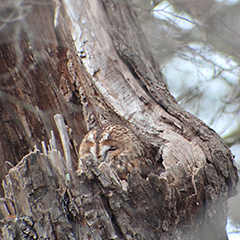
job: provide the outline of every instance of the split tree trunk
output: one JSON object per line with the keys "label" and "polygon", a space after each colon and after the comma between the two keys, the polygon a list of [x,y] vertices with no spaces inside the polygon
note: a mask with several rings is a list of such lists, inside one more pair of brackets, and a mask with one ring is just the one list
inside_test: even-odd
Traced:
{"label": "split tree trunk", "polygon": [[[10,2],[3,6],[6,22],[1,29],[0,61],[1,87],[0,95],[1,109],[1,167],[1,176],[7,172],[3,167],[6,160],[17,166],[11,168],[4,181],[4,196],[0,204],[1,230],[4,239],[83,239],[227,239],[225,229],[227,210],[227,199],[234,193],[238,179],[231,152],[218,135],[201,121],[189,113],[180,108],[168,91],[160,73],[158,64],[154,60],[135,13],[126,1],[75,0],[68,5],[66,1],[54,1],[23,3],[19,8]],[[164,171],[159,175],[152,173],[143,180],[137,171],[128,176],[128,182],[123,182],[118,179],[106,163],[90,169],[79,177],[75,173],[78,156],[77,149],[86,132],[96,126],[103,126],[109,124],[125,124],[148,145],[155,149],[157,159],[164,167]],[[55,125],[53,116],[58,112],[64,117],[66,128],[60,127],[60,135]],[[42,142],[47,142],[51,139],[48,151]],[[22,159],[36,145],[43,153],[36,149]],[[67,128],[69,136],[63,135]],[[69,155],[73,164],[69,163]],[[64,143],[62,147],[60,137]],[[55,134],[56,140],[51,131]]]}

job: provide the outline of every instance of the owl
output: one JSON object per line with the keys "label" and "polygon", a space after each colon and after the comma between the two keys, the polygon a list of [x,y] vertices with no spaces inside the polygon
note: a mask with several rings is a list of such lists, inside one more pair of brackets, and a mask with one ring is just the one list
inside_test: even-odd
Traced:
{"label": "owl", "polygon": [[89,165],[98,165],[97,150],[97,143],[98,129],[94,129],[94,130],[88,132],[81,142],[79,149],[79,155],[78,168],[78,172],[80,173]]}
{"label": "owl", "polygon": [[79,169],[83,169],[87,164],[93,164],[97,166],[103,161],[109,164],[112,169],[117,173],[120,178],[127,180],[127,175],[132,172],[133,169],[137,170],[145,178],[152,170],[151,161],[147,158],[149,157],[141,140],[128,128],[124,126],[120,125],[111,125],[101,128],[95,129],[87,133],[80,145],[79,152],[80,157],[79,162]]}

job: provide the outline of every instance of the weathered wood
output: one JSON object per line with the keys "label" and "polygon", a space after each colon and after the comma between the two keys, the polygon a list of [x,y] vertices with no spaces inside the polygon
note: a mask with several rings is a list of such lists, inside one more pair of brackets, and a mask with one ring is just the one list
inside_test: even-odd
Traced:
{"label": "weathered wood", "polygon": [[[215,209],[222,211],[222,203],[218,201],[218,195],[211,193],[214,189],[205,189],[205,194],[209,191],[211,200],[216,205],[214,209],[208,207],[204,215],[202,208],[205,200],[200,194],[189,194],[192,183],[191,179],[185,181],[186,188],[170,185],[167,180],[151,173],[148,179],[143,180],[137,171],[129,176],[128,183],[119,180],[106,163],[102,163],[98,168],[92,166],[80,176],[72,175],[66,180],[67,169],[64,159],[57,150],[50,150],[47,155],[38,151],[29,154],[15,167],[10,170],[4,183],[5,198],[0,201],[0,216],[5,217],[0,223],[3,239],[23,239],[32,236],[34,240],[41,237],[51,239],[83,239],[88,238],[95,239],[197,239],[200,233],[201,237],[211,236],[215,239],[223,239],[224,232],[206,233],[206,224],[210,226],[213,220],[218,224],[222,223],[213,218]],[[202,192],[204,188],[203,171],[195,177],[197,187]],[[216,174],[213,168],[206,171],[212,171],[211,176]],[[194,228],[189,227],[194,223]]]}
{"label": "weathered wood", "polygon": [[[84,88],[84,97],[88,101],[84,109],[86,116],[94,116],[94,124],[86,119],[90,126],[108,124],[116,124],[116,119],[107,114],[114,112],[130,126],[134,132],[146,142],[151,144],[158,149],[158,159],[166,169],[160,176],[161,182],[165,187],[159,186],[170,200],[165,204],[173,208],[169,211],[173,217],[168,225],[172,226],[191,217],[191,221],[187,224],[186,229],[191,225],[199,226],[202,235],[213,236],[217,239],[221,239],[225,235],[226,214],[227,208],[218,206],[226,206],[227,197],[234,193],[238,177],[236,173],[236,168],[233,163],[233,157],[227,146],[215,132],[194,116],[180,108],[168,92],[161,77],[157,63],[152,59],[147,42],[142,33],[136,16],[129,5],[124,1],[119,2],[111,1],[103,1],[103,5],[98,1],[92,1],[90,6],[87,2],[82,1],[82,5],[86,11],[81,12],[80,19],[76,21],[77,12],[72,9],[71,21],[75,29],[76,23],[82,29],[82,33],[76,44],[84,65],[91,77],[85,79]],[[95,102],[101,103],[94,107],[94,111],[88,106],[93,106]],[[100,31],[96,31],[97,23],[101,23]],[[184,205],[179,213],[176,209]],[[205,223],[199,218],[205,216]],[[219,218],[225,220],[220,222],[215,221]],[[201,223],[196,225],[197,221]]]}
{"label": "weathered wood", "polygon": [[66,165],[69,172],[73,172],[73,168],[71,156],[70,151],[70,141],[69,136],[66,129],[63,117],[59,114],[56,114],[54,117],[55,122],[57,126],[60,136],[63,148],[64,154],[66,161]]}
{"label": "weathered wood", "polygon": [[[1,131],[0,138],[0,179],[2,180],[7,172],[4,161],[8,161],[15,165],[29,152],[33,150],[35,145],[40,147],[42,141],[48,142],[51,137],[51,129],[55,132],[58,149],[61,149],[61,143],[53,117],[57,112],[62,114],[69,129],[73,129],[70,149],[74,167],[76,168],[78,155],[75,150],[75,145],[79,144],[86,131],[82,113],[82,109],[76,87],[80,83],[76,83],[77,79],[82,76],[81,71],[75,69],[74,73],[69,70],[72,66],[68,65],[67,52],[70,48],[73,52],[72,38],[68,30],[69,24],[61,11],[59,14],[57,27],[54,25],[55,1],[41,1],[41,4],[34,0],[27,3],[15,1],[4,1],[1,5],[2,12],[6,21],[4,25],[1,25],[0,37],[1,41],[0,48],[0,127]],[[0,187],[0,195],[3,196],[3,191]],[[14,18],[18,15],[18,19]]]}

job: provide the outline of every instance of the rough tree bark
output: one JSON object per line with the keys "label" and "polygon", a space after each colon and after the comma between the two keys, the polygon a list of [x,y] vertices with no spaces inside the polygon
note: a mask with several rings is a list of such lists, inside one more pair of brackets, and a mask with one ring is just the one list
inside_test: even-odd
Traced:
{"label": "rough tree bark", "polygon": [[[135,13],[126,1],[75,0],[68,4],[65,0],[40,2],[9,1],[1,6],[2,12],[0,72],[1,80],[0,102],[1,112],[1,161],[0,176],[7,174],[4,167],[6,160],[16,166],[10,169],[3,182],[4,195],[0,202],[1,232],[4,239],[227,239],[225,231],[228,198],[234,194],[238,177],[231,152],[218,135],[201,121],[189,113],[180,108],[168,91],[160,73],[158,64],[154,60]],[[78,157],[77,148],[87,131],[97,126],[100,127],[109,124],[120,124],[128,126],[146,145],[151,147],[156,154],[154,161],[161,162],[165,170],[160,174],[152,173],[144,180],[136,170],[129,175],[127,183],[118,179],[107,163],[91,167],[79,177],[75,173]],[[53,116],[60,112],[65,122],[57,114],[58,131]],[[48,142],[51,139],[47,150],[43,141]],[[36,145],[35,150],[27,154]],[[66,129],[70,135],[66,137]],[[69,163],[69,155],[73,164]],[[42,153],[37,148],[41,148]]]}

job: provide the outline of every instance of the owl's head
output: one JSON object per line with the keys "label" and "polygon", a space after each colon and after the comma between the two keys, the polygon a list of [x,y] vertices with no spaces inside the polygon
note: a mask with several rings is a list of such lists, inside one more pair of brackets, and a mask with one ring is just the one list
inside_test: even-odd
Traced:
{"label": "owl's head", "polygon": [[124,149],[123,143],[122,145],[119,141],[113,140],[101,140],[99,141],[98,150],[98,159],[99,157],[100,161],[104,161],[108,162],[109,161],[120,154]]}

